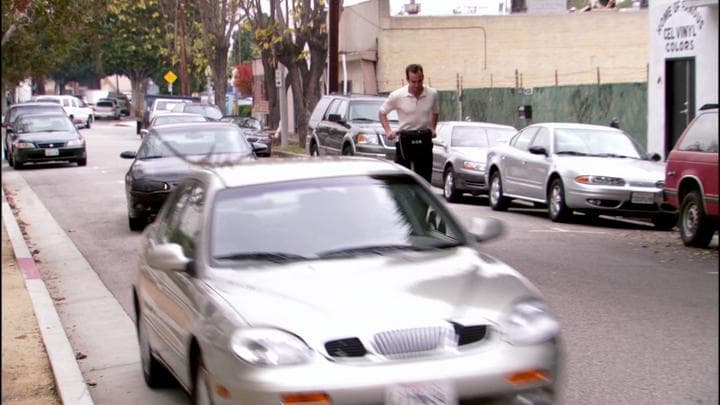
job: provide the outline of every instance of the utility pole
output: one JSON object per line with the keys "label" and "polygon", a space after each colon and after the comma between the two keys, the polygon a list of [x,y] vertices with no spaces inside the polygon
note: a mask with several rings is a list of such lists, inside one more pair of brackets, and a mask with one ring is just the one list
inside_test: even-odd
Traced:
{"label": "utility pole", "polygon": [[177,11],[179,19],[181,47],[180,62],[181,94],[186,96],[190,94],[189,78],[187,68],[187,57],[185,31],[185,18],[183,0],[179,0]]}
{"label": "utility pole", "polygon": [[339,33],[339,0],[330,0],[329,5],[329,35],[328,58],[328,87],[330,93],[336,93],[339,91],[338,78],[338,63],[339,47],[338,43]]}

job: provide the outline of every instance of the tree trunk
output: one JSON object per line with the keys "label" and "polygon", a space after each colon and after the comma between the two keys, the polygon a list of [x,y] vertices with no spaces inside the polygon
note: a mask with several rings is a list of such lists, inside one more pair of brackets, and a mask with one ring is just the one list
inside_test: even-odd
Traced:
{"label": "tree trunk", "polygon": [[226,101],[225,96],[227,88],[227,61],[228,47],[215,49],[215,52],[212,63],[214,84],[214,94],[215,104],[219,106],[224,116],[226,114]]}
{"label": "tree trunk", "polygon": [[275,85],[275,69],[270,61],[270,53],[266,51],[263,51],[262,59],[264,74],[264,85],[265,93],[268,103],[268,111],[267,126],[272,129],[277,129],[279,122],[279,106],[277,89]]}
{"label": "tree trunk", "polygon": [[289,72],[289,76],[291,76],[291,82],[293,93],[293,102],[295,122],[294,125],[294,131],[298,138],[299,145],[304,147],[306,139],[309,118],[304,99],[305,86],[304,85],[301,71],[301,67],[304,62],[300,62],[294,66]]}

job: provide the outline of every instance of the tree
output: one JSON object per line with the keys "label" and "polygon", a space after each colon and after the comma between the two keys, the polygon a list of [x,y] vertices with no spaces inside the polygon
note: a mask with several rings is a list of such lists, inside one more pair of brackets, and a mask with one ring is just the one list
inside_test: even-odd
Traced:
{"label": "tree", "polygon": [[215,90],[215,102],[222,110],[226,112],[225,97],[228,79],[228,55],[232,33],[237,29],[242,17],[241,8],[241,0],[196,0],[196,9],[205,32],[205,55],[211,66]]}
{"label": "tree", "polygon": [[149,79],[155,74],[160,73],[164,74],[167,69],[168,56],[171,51],[167,44],[167,26],[169,18],[161,13],[157,1],[153,0],[110,0],[105,16],[100,27],[102,42],[102,73],[107,74],[124,74],[131,80],[133,107],[135,119],[141,119],[145,108],[144,99],[149,83]]}
{"label": "tree", "polygon": [[246,63],[237,64],[234,69],[233,78],[234,76],[233,86],[239,93],[245,96],[252,95],[253,87],[253,80],[252,69],[249,62],[244,62]]}
{"label": "tree", "polygon": [[[293,89],[293,102],[295,115],[294,131],[298,135],[300,144],[304,144],[309,117],[321,95],[320,83],[325,67],[328,44],[326,1],[322,0],[293,0],[289,10],[283,13],[281,0],[270,0],[270,16],[262,14],[262,0],[249,0],[245,7],[247,18],[246,25],[255,32],[255,40],[262,53],[267,94],[272,96],[274,85],[274,71],[279,61],[288,69],[286,84]],[[271,96],[271,108],[276,106]]]}

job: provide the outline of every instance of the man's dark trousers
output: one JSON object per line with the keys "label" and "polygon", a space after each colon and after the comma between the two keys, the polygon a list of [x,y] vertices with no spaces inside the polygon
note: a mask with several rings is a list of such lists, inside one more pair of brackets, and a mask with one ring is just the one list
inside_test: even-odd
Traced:
{"label": "man's dark trousers", "polygon": [[396,163],[400,164],[407,168],[412,169],[419,175],[424,178],[427,182],[431,182],[432,166],[432,131],[428,129],[420,130],[404,130],[398,132],[399,138],[396,144]]}

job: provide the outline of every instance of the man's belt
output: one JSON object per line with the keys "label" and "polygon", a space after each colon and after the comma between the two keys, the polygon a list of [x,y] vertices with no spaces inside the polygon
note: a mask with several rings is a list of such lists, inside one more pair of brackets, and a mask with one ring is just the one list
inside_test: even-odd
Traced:
{"label": "man's belt", "polygon": [[424,136],[431,135],[432,131],[431,130],[426,128],[427,129],[409,130],[402,130],[398,131],[398,135],[403,136],[403,135],[412,136]]}

